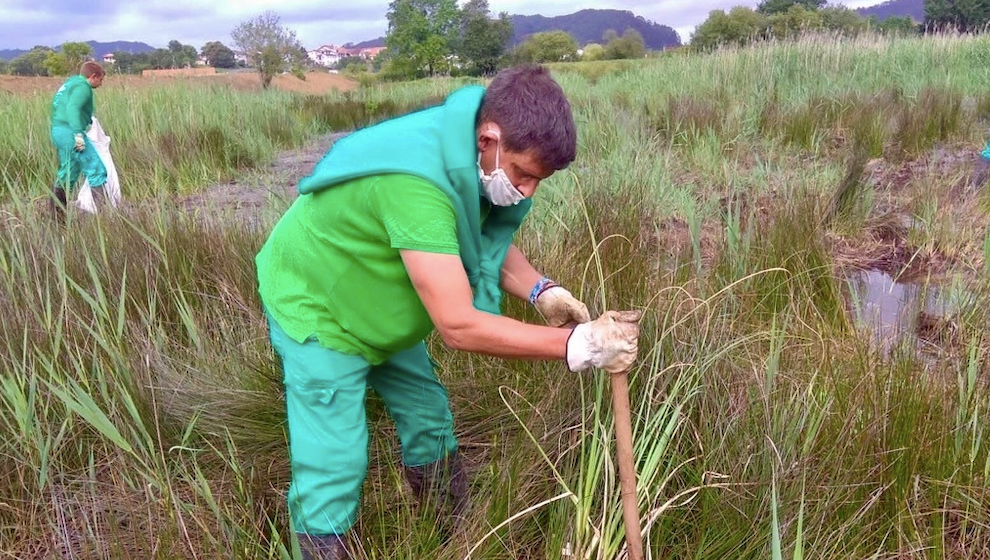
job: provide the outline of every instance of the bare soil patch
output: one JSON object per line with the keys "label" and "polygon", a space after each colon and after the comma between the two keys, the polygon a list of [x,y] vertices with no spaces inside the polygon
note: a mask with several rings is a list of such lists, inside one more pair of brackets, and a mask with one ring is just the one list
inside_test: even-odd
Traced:
{"label": "bare soil patch", "polygon": [[186,212],[205,212],[215,217],[219,214],[239,222],[257,225],[264,225],[268,212],[281,212],[297,195],[297,183],[312,172],[315,166],[330,148],[334,142],[347,133],[334,133],[318,137],[302,148],[283,152],[267,167],[237,180],[213,185],[200,192],[176,197],[174,203]]}

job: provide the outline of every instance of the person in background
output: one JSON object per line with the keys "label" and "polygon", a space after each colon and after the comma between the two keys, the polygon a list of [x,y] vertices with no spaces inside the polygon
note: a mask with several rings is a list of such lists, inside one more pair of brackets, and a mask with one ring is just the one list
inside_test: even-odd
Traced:
{"label": "person in background", "polygon": [[94,61],[86,61],[81,65],[79,73],[65,81],[55,94],[52,103],[51,126],[51,140],[57,151],[59,162],[57,178],[51,193],[51,208],[56,219],[63,220],[67,202],[67,194],[73,191],[82,173],[98,198],[107,179],[107,171],[97,151],[87,137],[86,132],[91,124],[94,111],[94,90],[102,85],[106,73],[101,65]]}
{"label": "person in background", "polygon": [[[449,348],[506,358],[563,361],[574,373],[597,366],[613,373],[629,368],[638,353],[639,311],[608,311],[592,322],[585,304],[536,270],[513,241],[541,181],[569,165],[576,156],[576,129],[565,93],[542,66],[523,66],[500,71],[487,88],[471,85],[452,92],[441,105],[386,121],[339,139],[298,188],[300,195],[278,222],[256,258],[260,293],[268,322],[270,339],[283,367],[288,426],[291,479],[287,506],[305,558],[327,560],[349,557],[344,537],[355,522],[368,465],[368,430],[364,400],[369,386],[383,399],[399,435],[405,475],[417,500],[438,505],[444,526],[455,527],[467,510],[468,479],[459,455],[447,390],[437,377],[423,340],[435,329]],[[502,291],[533,304],[550,326],[529,324],[499,315]]]}

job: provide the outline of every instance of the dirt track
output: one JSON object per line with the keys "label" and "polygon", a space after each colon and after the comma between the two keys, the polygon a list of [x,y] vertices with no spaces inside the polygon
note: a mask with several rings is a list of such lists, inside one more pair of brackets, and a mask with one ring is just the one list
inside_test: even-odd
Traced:
{"label": "dirt track", "polygon": [[186,212],[205,212],[214,217],[221,215],[244,223],[264,225],[267,221],[285,208],[296,196],[297,182],[310,173],[336,139],[342,137],[344,133],[335,133],[316,138],[301,148],[280,153],[269,166],[234,181],[213,185],[201,192],[179,197],[174,201]]}

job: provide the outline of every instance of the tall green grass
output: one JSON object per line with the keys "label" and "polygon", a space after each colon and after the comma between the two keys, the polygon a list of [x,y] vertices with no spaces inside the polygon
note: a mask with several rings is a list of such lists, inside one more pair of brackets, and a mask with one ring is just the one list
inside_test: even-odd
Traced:
{"label": "tall green grass", "polygon": [[[553,67],[571,100],[580,129],[578,161],[540,186],[533,215],[516,239],[537,265],[586,301],[594,313],[617,308],[644,309],[641,356],[630,377],[643,538],[652,558],[981,558],[990,552],[987,355],[985,195],[959,189],[956,175],[926,161],[937,151],[980,148],[990,74],[974,69],[990,45],[982,36],[834,41],[821,38],[629,63]],[[125,213],[89,219],[71,214],[67,229],[56,228],[29,201],[48,182],[47,99],[29,97],[0,108],[10,162],[2,175],[8,199],[0,216],[0,424],[8,435],[0,444],[0,551],[13,558],[290,558],[292,546],[284,504],[288,475],[279,367],[267,343],[252,263],[268,228],[146,204]],[[464,532],[446,541],[429,515],[417,511],[404,485],[394,429],[377,397],[369,402],[372,466],[352,544],[362,558],[622,558],[624,546],[608,378],[599,372],[569,374],[563,364],[505,361],[451,351],[430,339],[440,378],[448,385],[474,501]],[[423,81],[318,98],[181,87],[97,94],[126,179],[124,195],[138,199],[202,188],[221,175],[237,173],[320,131],[365,122],[434,101],[465,81]],[[849,320],[835,252],[840,240],[867,236],[899,211],[918,218],[905,251],[951,252],[967,296],[946,319],[934,357],[904,346],[887,354]],[[911,167],[914,177],[899,185],[870,182],[869,161]],[[505,313],[538,322],[533,309],[512,300]]]}
{"label": "tall green grass", "polygon": [[[278,151],[293,148],[319,133],[350,130],[427,105],[437,103],[451,87],[446,84],[428,93],[395,97],[387,87],[355,93],[332,93],[322,96],[304,96],[270,89],[262,93],[240,91],[230,87],[186,81],[138,88],[114,87],[109,79],[109,86],[96,91],[96,116],[112,139],[111,152],[120,173],[123,192],[132,197],[143,198],[192,192],[231,179],[234,175],[270,162]],[[5,155],[0,158],[0,201],[14,197],[43,197],[54,180],[58,160],[49,138],[50,95],[37,93],[27,96],[10,96],[0,107],[0,148]]]}

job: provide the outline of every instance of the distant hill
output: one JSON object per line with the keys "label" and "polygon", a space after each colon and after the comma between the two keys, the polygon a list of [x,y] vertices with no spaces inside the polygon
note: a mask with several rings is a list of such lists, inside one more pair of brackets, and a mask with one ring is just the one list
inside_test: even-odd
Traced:
{"label": "distant hill", "polygon": [[878,20],[883,20],[889,17],[900,16],[908,16],[918,23],[923,22],[925,18],[924,0],[889,0],[880,4],[856,9],[856,12],[865,17],[876,16]]}
{"label": "distant hill", "polygon": [[386,45],[385,37],[380,37],[375,39],[361,42],[356,44],[348,43],[341,46],[349,48],[368,48],[385,47]]}
{"label": "distant hill", "polygon": [[554,17],[515,15],[510,15],[514,28],[513,46],[523,42],[527,36],[539,32],[562,30],[571,34],[581,46],[590,43],[600,43],[605,32],[610,29],[615,30],[620,35],[628,28],[636,29],[643,37],[646,48],[653,50],[661,50],[666,47],[674,47],[681,46],[681,40],[676,31],[670,27],[652,22],[634,14],[630,11],[606,9],[585,9],[572,14]]}
{"label": "distant hill", "polygon": [[[539,32],[561,30],[567,31],[582,45],[593,42],[601,42],[605,31],[612,29],[621,35],[627,28],[634,28],[642,34],[647,49],[661,50],[665,47],[681,46],[680,39],[676,31],[667,26],[657,24],[635,15],[629,11],[605,9],[587,9],[568,15],[552,17],[537,15],[509,15],[515,31],[510,45],[516,45],[524,41],[529,35]],[[342,46],[350,48],[368,48],[385,46],[385,37],[378,38],[354,44],[349,43]]]}
{"label": "distant hill", "polygon": [[[118,52],[140,53],[153,51],[156,48],[142,42],[122,41],[105,42],[85,41],[94,49],[94,58],[98,59],[107,53]],[[27,49],[5,49],[0,51],[0,59],[9,61],[27,52]],[[55,51],[59,50],[60,46],[54,46]]]}

